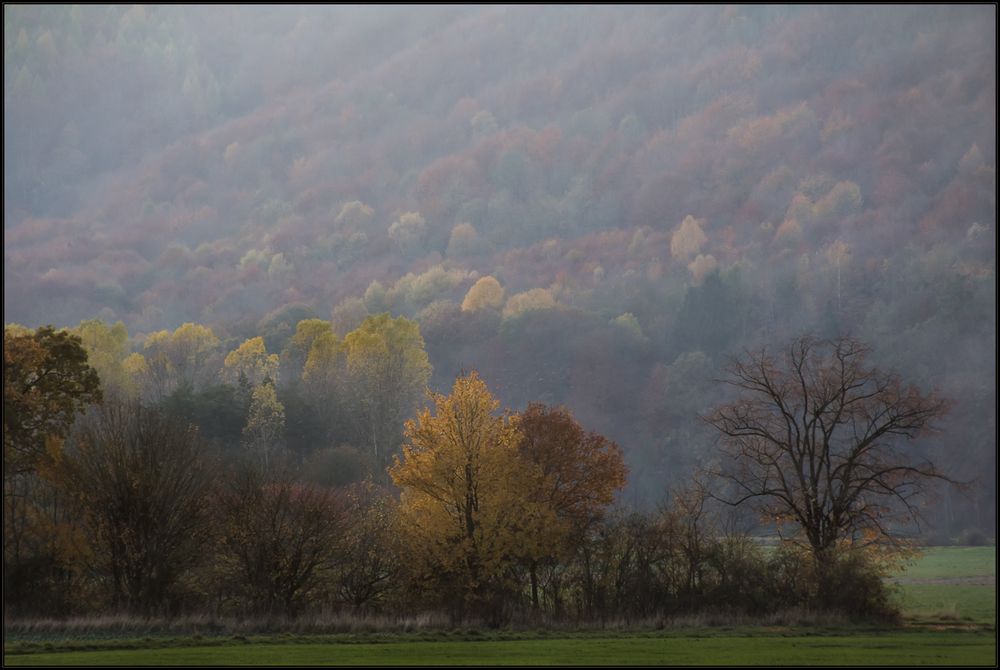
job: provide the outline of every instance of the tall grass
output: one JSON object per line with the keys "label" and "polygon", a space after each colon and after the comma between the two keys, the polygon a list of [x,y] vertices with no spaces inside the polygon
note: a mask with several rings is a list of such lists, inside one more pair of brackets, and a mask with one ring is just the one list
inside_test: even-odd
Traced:
{"label": "tall grass", "polygon": [[[273,634],[305,635],[437,632],[458,630],[469,633],[489,628],[484,622],[471,620],[455,629],[447,615],[439,612],[426,612],[409,616],[363,615],[341,612],[319,612],[293,617],[277,616],[259,617],[223,617],[206,614],[189,615],[172,618],[139,616],[123,614],[61,618],[4,619],[4,642],[40,640],[205,636],[266,635]],[[544,617],[511,621],[505,628],[509,631],[593,632],[640,631],[693,628],[767,626],[803,626],[808,627],[839,626],[849,624],[849,619],[840,613],[792,609],[754,617],[737,611],[719,610],[680,615],[665,615],[642,618],[612,618],[594,621],[567,620]]]}
{"label": "tall grass", "polygon": [[186,615],[172,618],[158,617],[144,617],[127,614],[117,614],[60,618],[14,619],[4,616],[4,640],[23,639],[46,639],[56,637],[110,637],[164,635],[222,635],[288,633],[293,634],[333,634],[342,633],[407,632],[444,629],[448,626],[449,620],[446,615],[430,612],[409,616],[361,615],[339,612],[317,612],[296,617],[276,616],[250,617],[223,617],[206,614]]}

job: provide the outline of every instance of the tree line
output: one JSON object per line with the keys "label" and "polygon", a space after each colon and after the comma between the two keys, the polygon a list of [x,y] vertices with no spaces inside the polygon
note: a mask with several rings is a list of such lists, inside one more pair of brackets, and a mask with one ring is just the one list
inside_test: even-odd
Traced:
{"label": "tree line", "polygon": [[[156,401],[101,382],[99,354],[88,358],[85,334],[53,329],[4,328],[4,605],[17,615],[126,611],[138,614],[297,615],[320,609],[396,615],[431,610],[448,613],[452,621],[570,620],[637,619],[708,610],[759,614],[794,608],[836,610],[854,616],[892,616],[896,610],[883,577],[909,550],[906,533],[930,481],[948,477],[904,448],[948,409],[946,401],[866,364],[865,345],[848,337],[830,341],[802,335],[784,349],[751,351],[732,361],[726,381],[735,394],[702,418],[720,431],[720,450],[692,483],[651,512],[632,510],[619,498],[629,472],[618,444],[582,427],[567,408],[531,403],[522,412],[505,411],[476,371],[458,376],[450,392],[399,402],[400,381],[429,374],[418,329],[387,314],[370,318],[341,340],[320,324],[301,321],[286,350],[302,361],[304,380],[328,358],[327,403],[369,426],[370,467],[348,483],[316,478],[317,459],[280,447],[285,412],[274,386],[278,362],[250,339],[223,359],[232,397],[242,395],[248,407],[238,450],[204,434],[212,420],[187,418],[177,407],[197,396],[184,385]],[[746,510],[756,511],[778,539],[768,546],[751,535]],[[398,441],[378,421],[398,425]]]}

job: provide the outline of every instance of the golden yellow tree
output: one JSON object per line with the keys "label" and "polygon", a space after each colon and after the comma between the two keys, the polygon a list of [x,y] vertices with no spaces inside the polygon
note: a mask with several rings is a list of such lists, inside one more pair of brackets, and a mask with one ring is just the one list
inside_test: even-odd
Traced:
{"label": "golden yellow tree", "polygon": [[[143,358],[145,363],[141,367],[144,378],[143,385],[151,399],[158,402],[175,390],[178,384],[176,370],[171,360],[169,353],[171,333],[165,329],[149,334],[145,340]],[[129,363],[132,370],[139,370],[140,366],[134,360]]]}
{"label": "golden yellow tree", "polygon": [[[362,325],[345,336],[342,346],[347,382],[356,406],[353,414],[359,439],[369,444],[379,472],[383,474],[400,442],[399,428],[407,417],[411,416],[431,375],[431,368],[418,324],[402,316],[394,319],[387,313],[366,318]],[[307,360],[307,372],[313,374]]]}
{"label": "golden yellow tree", "polygon": [[295,333],[281,354],[282,381],[296,383],[302,375],[312,347],[317,338],[326,333],[332,333],[331,322],[319,319],[307,319],[298,321]]}
{"label": "golden yellow tree", "polygon": [[273,383],[263,383],[254,388],[251,396],[247,419],[243,432],[244,442],[255,462],[262,466],[264,470],[268,470],[272,460],[272,454],[280,449],[285,426],[285,414],[284,407],[277,396]]}
{"label": "golden yellow tree", "polygon": [[150,372],[148,364],[143,354],[133,352],[122,360],[123,386],[126,398],[133,399],[148,396],[150,392]]}
{"label": "golden yellow tree", "polygon": [[210,328],[190,322],[180,326],[172,333],[166,330],[151,333],[146,339],[144,345],[145,356],[152,384],[158,396],[170,394],[179,386],[188,385],[199,386],[210,382],[218,368],[218,362],[220,342]]}
{"label": "golden yellow tree", "polygon": [[128,353],[128,335],[126,327],[120,320],[111,327],[99,319],[83,320],[72,332],[81,338],[82,345],[87,353],[88,364],[98,373],[102,389],[106,396],[127,393],[127,378],[122,364]]}
{"label": "golden yellow tree", "polygon": [[210,328],[190,322],[183,324],[174,331],[171,337],[169,352],[172,364],[177,372],[180,383],[197,385],[207,383],[214,377],[218,369],[219,350],[221,343]]}
{"label": "golden yellow tree", "polygon": [[468,291],[462,303],[462,311],[475,311],[486,308],[499,310],[504,306],[505,291],[494,277],[486,276],[479,279]]}
{"label": "golden yellow tree", "polygon": [[402,489],[400,512],[410,556],[409,568],[417,582],[433,587],[438,594],[450,599],[454,614],[462,616],[467,606],[492,613],[504,590],[504,576],[517,558],[544,538],[543,530],[555,520],[548,507],[533,500],[530,494],[540,486],[540,469],[519,456],[520,436],[517,417],[497,414],[499,402],[475,372],[457,379],[449,396],[432,394],[435,410],[424,409],[415,420],[407,421],[402,459],[396,458],[390,474],[395,484]]}
{"label": "golden yellow tree", "polygon": [[278,354],[268,354],[262,337],[258,336],[247,340],[236,349],[228,354],[224,361],[224,378],[231,383],[238,382],[242,376],[253,386],[259,385],[266,379],[274,380],[277,376],[278,364]]}
{"label": "golden yellow tree", "polygon": [[560,305],[548,289],[536,288],[510,296],[503,310],[504,319],[517,317],[527,312],[538,310],[555,309]]}
{"label": "golden yellow tree", "polygon": [[345,363],[342,343],[329,327],[316,335],[309,347],[302,373],[302,390],[304,400],[321,419],[327,441],[344,438],[338,434],[343,415],[344,398],[352,398],[353,389],[346,381]]}

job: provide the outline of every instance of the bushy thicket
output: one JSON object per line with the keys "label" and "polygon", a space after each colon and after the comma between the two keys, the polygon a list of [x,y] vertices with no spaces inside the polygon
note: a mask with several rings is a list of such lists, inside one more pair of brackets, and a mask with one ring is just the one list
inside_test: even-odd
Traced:
{"label": "bushy thicket", "polygon": [[[7,531],[20,519],[36,533],[32,543],[21,540],[19,557],[5,544],[5,610],[15,617],[128,614],[155,616],[262,617],[289,620],[304,616],[415,617],[431,614],[454,623],[474,621],[495,625],[523,622],[571,625],[663,621],[691,615],[756,618],[787,611],[836,613],[853,618],[888,618],[896,614],[885,579],[888,563],[867,550],[844,548],[822,566],[792,542],[771,546],[737,529],[733,518],[719,516],[700,495],[681,494],[655,512],[642,512],[619,507],[577,534],[562,553],[537,565],[537,605],[533,600],[528,568],[517,562],[474,608],[462,600],[461,590],[438,589],[412,568],[411,550],[402,540],[396,495],[370,482],[338,487],[309,483],[293,464],[274,463],[266,472],[252,459],[224,464],[206,455],[192,460],[191,449],[166,454],[145,430],[161,425],[162,418],[149,409],[126,421],[121,410],[111,418],[93,414],[68,445],[64,461],[39,475],[23,475],[21,481],[36,487],[31,509],[6,508]],[[194,476],[184,494],[184,518],[157,524],[148,515],[165,491]],[[116,471],[104,476],[86,466],[119,457]],[[119,429],[121,438],[110,443],[95,437]],[[146,437],[153,447],[145,449],[132,438]],[[157,477],[153,467],[167,468],[172,475]],[[178,439],[167,430],[163,443]],[[38,524],[43,513],[52,521]]]}

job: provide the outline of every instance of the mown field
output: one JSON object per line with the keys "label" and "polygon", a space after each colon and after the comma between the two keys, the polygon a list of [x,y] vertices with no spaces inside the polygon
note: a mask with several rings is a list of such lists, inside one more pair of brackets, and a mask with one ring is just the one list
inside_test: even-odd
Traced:
{"label": "mown field", "polygon": [[906,665],[991,664],[996,639],[989,633],[931,631],[856,635],[784,635],[772,633],[751,636],[709,635],[531,640],[434,642],[393,642],[377,644],[250,644],[242,646],[197,647],[12,655],[5,657],[7,665],[374,665],[436,664],[479,665],[595,664],[600,665],[717,665],[722,664],[801,665],[834,663],[844,665],[901,664]]}
{"label": "mown field", "polygon": [[899,596],[904,614],[909,623],[930,625],[956,623],[985,625],[996,628],[996,547],[934,547],[925,550],[919,558],[896,578],[900,591]]}
{"label": "mown field", "polygon": [[657,665],[996,665],[996,548],[943,547],[930,549],[895,578],[905,615],[905,626],[888,629],[865,627],[732,627],[667,629],[660,631],[594,631],[585,633],[477,631],[444,631],[382,635],[290,636],[232,636],[213,638],[66,640],[32,643],[27,637],[13,643],[5,636],[5,665],[530,665],[534,664]]}

